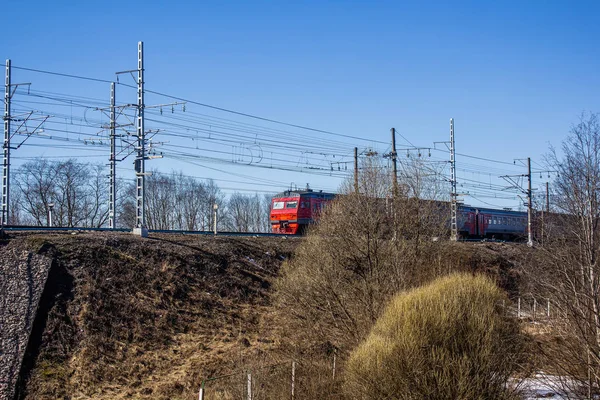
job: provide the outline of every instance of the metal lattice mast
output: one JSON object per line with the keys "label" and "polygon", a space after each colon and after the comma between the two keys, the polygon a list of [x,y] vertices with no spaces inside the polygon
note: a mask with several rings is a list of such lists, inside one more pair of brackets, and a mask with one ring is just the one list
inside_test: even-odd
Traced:
{"label": "metal lattice mast", "polygon": [[454,121],[452,117],[450,120],[450,154],[451,176],[451,240],[458,240],[457,213],[457,188],[456,171],[455,148]]}
{"label": "metal lattice mast", "polygon": [[2,207],[0,219],[0,225],[8,225],[10,201],[10,142],[11,134],[10,130],[11,114],[11,60],[7,58],[6,63],[5,88],[4,106],[4,131],[3,154],[2,196]]}
{"label": "metal lattice mast", "polygon": [[146,156],[145,151],[146,145],[144,121],[144,75],[143,52],[143,41],[138,42],[138,77],[137,81],[138,85],[137,140],[137,155],[135,163],[136,177],[136,233],[146,237],[145,200],[145,160]]}
{"label": "metal lattice mast", "polygon": [[115,102],[116,90],[115,83],[111,82],[110,107],[110,161],[109,192],[109,228],[114,229],[116,226],[116,121]]}

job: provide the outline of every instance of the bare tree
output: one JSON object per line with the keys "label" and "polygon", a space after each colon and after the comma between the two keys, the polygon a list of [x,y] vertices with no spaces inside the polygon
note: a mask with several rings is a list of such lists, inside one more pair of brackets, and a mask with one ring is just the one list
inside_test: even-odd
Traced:
{"label": "bare tree", "polygon": [[87,185],[87,189],[85,205],[85,226],[94,227],[101,227],[106,224],[108,217],[108,190],[105,167],[101,165],[92,165],[89,169],[89,173]]}
{"label": "bare tree", "polygon": [[253,195],[244,195],[236,192],[230,196],[227,206],[227,211],[230,217],[226,220],[228,229],[239,232],[266,232],[269,228],[270,199],[268,205],[268,210],[265,205],[266,201],[257,194]]}
{"label": "bare tree", "polygon": [[34,224],[42,226],[48,224],[48,220],[49,204],[53,202],[56,194],[54,182],[56,178],[56,170],[48,160],[42,159],[26,163],[18,169],[15,174],[16,178],[14,182],[22,199],[21,204],[22,209],[32,220]]}
{"label": "bare tree", "polygon": [[[445,263],[443,241],[433,242],[429,233],[442,230],[429,224],[446,222],[424,217],[433,214],[436,206],[433,201],[409,197],[406,192],[393,198],[389,171],[375,158],[367,158],[361,166],[359,177],[359,193],[355,193],[352,181],[346,182],[342,189],[344,193],[326,208],[319,223],[311,228],[305,242],[298,248],[292,261],[283,267],[278,285],[279,301],[285,306],[287,326],[291,335],[310,337],[314,344],[327,342],[344,352],[357,345],[366,335],[391,297],[398,292],[423,282],[439,273]],[[422,173],[418,168],[415,173]],[[408,175],[401,182],[408,180]]]}
{"label": "bare tree", "polygon": [[25,222],[40,225],[48,224],[50,204],[54,204],[53,209],[53,225],[72,227],[78,226],[87,227],[99,227],[106,223],[108,215],[107,193],[106,180],[102,165],[81,164],[73,160],[59,161],[50,161],[43,159],[38,159],[24,164],[16,170],[14,182],[17,190],[12,191],[14,198],[18,199],[12,212],[19,213],[19,218]]}
{"label": "bare tree", "polygon": [[600,253],[600,126],[599,114],[584,114],[578,124],[574,125],[559,151],[552,149],[548,158],[550,166],[559,172],[553,184],[553,206],[556,211],[552,216],[553,224],[560,227],[562,235],[557,229],[547,238],[541,250],[545,256],[543,263],[534,264],[530,269],[534,289],[554,300],[560,317],[553,327],[555,332],[562,340],[546,348],[547,360],[566,377],[563,381],[564,386],[574,393],[579,393],[591,398],[600,392],[600,267],[598,258]]}

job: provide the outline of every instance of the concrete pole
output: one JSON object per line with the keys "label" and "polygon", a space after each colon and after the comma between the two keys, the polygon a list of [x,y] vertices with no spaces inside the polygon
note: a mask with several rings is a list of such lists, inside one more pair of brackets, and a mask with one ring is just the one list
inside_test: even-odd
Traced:
{"label": "concrete pole", "polygon": [[355,193],[358,194],[359,192],[358,170],[358,149],[356,146],[354,149],[354,185]]}
{"label": "concrete pole", "polygon": [[294,400],[295,396],[295,378],[296,362],[294,361],[292,361],[291,380],[291,399]]}
{"label": "concrete pole", "polygon": [[533,247],[532,228],[532,197],[531,174],[531,160],[528,156],[527,162],[528,166],[528,188],[527,192],[528,200],[528,241],[527,243],[529,247]]}
{"label": "concrete pole", "polygon": [[218,205],[216,202],[213,206],[214,213],[213,218],[213,227],[214,235],[217,235],[218,230],[217,229],[218,225],[217,223],[218,209]]}

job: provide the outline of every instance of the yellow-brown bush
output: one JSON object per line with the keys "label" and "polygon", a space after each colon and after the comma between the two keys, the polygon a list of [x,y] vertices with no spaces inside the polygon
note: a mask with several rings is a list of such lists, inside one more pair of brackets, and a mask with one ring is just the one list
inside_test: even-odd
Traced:
{"label": "yellow-brown bush", "polygon": [[482,276],[473,276],[465,274],[454,274],[436,280],[428,285],[399,294],[393,299],[375,325],[366,340],[352,352],[347,364],[345,389],[350,399],[507,399],[513,396],[507,382],[518,370],[523,359],[524,339],[519,332],[518,323],[503,313],[502,305],[505,295],[492,281]]}

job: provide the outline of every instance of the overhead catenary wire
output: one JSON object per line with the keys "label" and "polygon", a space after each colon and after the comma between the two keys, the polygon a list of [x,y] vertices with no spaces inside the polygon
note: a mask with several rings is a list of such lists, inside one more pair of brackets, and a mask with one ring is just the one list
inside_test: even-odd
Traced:
{"label": "overhead catenary wire", "polygon": [[[206,163],[265,168],[330,177],[337,179],[345,179],[352,173],[344,170],[332,171],[334,165],[341,166],[348,162],[354,145],[350,140],[388,146],[388,143],[347,134],[318,129],[211,105],[158,91],[146,89],[147,93],[242,117],[264,122],[264,124],[256,124],[195,112],[192,106],[183,113],[163,113],[158,109],[146,108],[147,128],[158,132],[153,134],[156,141],[165,141],[161,148],[153,147],[154,154],[163,154],[166,158],[207,168]],[[16,93],[22,97],[14,100],[14,104],[22,111],[26,111],[28,105],[44,106],[42,113],[53,114],[55,119],[46,121],[44,128],[52,136],[38,135],[31,136],[31,140],[42,140],[51,144],[37,146],[52,149],[68,149],[92,152],[101,151],[108,139],[105,115],[91,115],[90,110],[98,110],[108,105],[105,99],[46,91],[17,89]],[[469,197],[482,196],[507,197],[507,187],[491,182],[492,175],[513,174],[514,171],[464,161],[459,169],[461,186],[469,189]],[[239,148],[243,153],[245,146],[257,145],[264,153],[276,152],[275,156],[270,156],[270,165],[247,164],[243,162],[243,154],[237,162],[226,149]],[[13,68],[31,72],[48,74],[109,84],[111,80],[13,66]],[[513,163],[460,153],[456,154],[460,157],[517,168]],[[87,110],[83,117],[65,112],[65,107]],[[441,173],[434,173],[436,179],[445,184],[449,178]],[[469,179],[467,173],[484,177],[490,175],[489,183],[482,179]],[[133,121],[135,114],[123,112],[123,117]],[[431,162],[444,163],[448,161],[432,157]],[[122,86],[135,90],[136,86],[118,82]],[[123,141],[120,146],[125,149],[132,145]],[[414,148],[414,144],[400,133],[403,139]],[[24,146],[36,147],[36,143],[25,143]],[[435,147],[430,151],[449,152]],[[204,143],[204,149],[198,148],[199,142]],[[307,136],[298,136],[298,129]],[[193,145],[187,146],[185,140],[190,140]],[[202,137],[201,132],[208,133],[209,137]],[[63,112],[51,112],[57,107]],[[91,143],[92,137],[97,141],[103,143]],[[54,141],[72,144],[53,144]],[[280,127],[265,126],[271,123]],[[318,133],[323,135],[316,136],[309,133]],[[89,157],[101,157],[94,155],[85,155]],[[123,104],[124,108],[131,105]]]}

